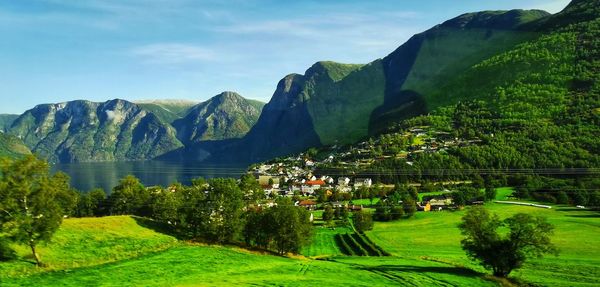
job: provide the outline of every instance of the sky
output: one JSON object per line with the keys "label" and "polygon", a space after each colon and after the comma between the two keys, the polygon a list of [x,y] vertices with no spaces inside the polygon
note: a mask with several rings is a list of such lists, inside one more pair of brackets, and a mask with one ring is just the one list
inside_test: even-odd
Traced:
{"label": "sky", "polygon": [[462,0],[458,1],[438,0],[385,0],[375,1],[351,0],[144,0],[0,0],[0,113],[20,114],[38,104],[83,99],[100,102],[116,98],[129,100],[170,99],[186,99],[201,102],[223,91],[236,91],[244,97],[268,102],[279,80],[289,73],[302,73],[316,61],[326,60],[348,63],[367,63],[387,55],[415,34],[463,13],[483,10],[540,9],[553,13],[560,11],[568,4],[569,0]]}

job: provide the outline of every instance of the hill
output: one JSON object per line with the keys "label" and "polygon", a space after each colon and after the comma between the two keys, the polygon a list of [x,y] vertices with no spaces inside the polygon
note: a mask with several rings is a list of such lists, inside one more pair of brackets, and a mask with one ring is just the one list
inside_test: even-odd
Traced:
{"label": "hill", "polygon": [[4,132],[8,131],[8,130],[14,121],[16,119],[20,116],[19,115],[7,114],[0,114],[0,132]]}
{"label": "hill", "polygon": [[271,100],[265,107],[256,125],[241,142],[237,150],[250,149],[249,156],[254,161],[301,151],[312,146],[353,143],[369,135],[381,132],[393,122],[425,113],[429,110],[426,95],[433,93],[440,84],[448,81],[483,60],[512,48],[516,45],[537,37],[540,32],[525,28],[524,24],[546,17],[548,13],[537,10],[511,10],[473,13],[462,15],[415,36],[389,55],[366,65],[352,65],[329,62],[318,62],[306,71],[304,75],[290,74],[279,82]]}
{"label": "hill", "polygon": [[[560,257],[548,256],[542,259],[534,259],[525,264],[524,268],[515,272],[512,276],[537,286],[591,286],[600,279],[600,250],[596,247],[599,239],[597,235],[600,231],[597,212],[582,210],[566,206],[555,205],[550,209],[492,203],[485,205],[490,211],[499,214],[502,219],[519,212],[544,216],[554,225],[556,229],[552,240],[560,250]],[[423,260],[442,262],[456,266],[464,266],[479,271],[483,269],[469,260],[460,246],[461,235],[457,226],[464,211],[454,212],[442,212],[417,213],[413,219],[390,222],[379,222],[375,224],[374,230],[367,233],[372,240],[394,255],[406,258],[419,258]]]}
{"label": "hill", "polygon": [[[197,286],[270,285],[303,286],[325,285],[330,286],[388,286],[392,285],[477,286],[498,286],[499,282],[484,274],[482,268],[468,260],[460,247],[460,234],[457,225],[464,211],[418,212],[414,218],[375,224],[375,229],[367,233],[371,240],[393,255],[384,257],[364,256],[344,256],[330,248],[311,248],[312,259],[300,256],[284,257],[228,246],[208,246],[181,242],[170,236],[156,232],[152,222],[140,218],[121,216],[75,219],[66,219],[51,243],[39,250],[48,267],[36,268],[26,256],[21,260],[0,263],[0,276],[3,286],[80,286],[92,283],[97,286],[159,286],[172,285]],[[600,278],[599,255],[594,248],[600,239],[596,235],[599,231],[596,212],[557,205],[550,209],[492,203],[485,207],[505,218],[519,212],[546,216],[557,229],[552,239],[561,251],[561,256],[530,260],[521,270],[514,273],[513,278],[523,283],[539,286],[591,286]],[[317,232],[312,246],[324,246],[330,243],[337,232]],[[28,254],[27,247],[18,246],[17,251],[22,256]],[[498,196],[505,196],[508,190],[502,190]]]}
{"label": "hill", "polygon": [[31,154],[31,151],[24,144],[20,139],[14,136],[8,135],[0,132],[0,157],[8,157],[12,158],[17,157],[24,155]]}
{"label": "hill", "polygon": [[234,92],[223,92],[202,103],[196,105],[190,108],[185,116],[174,121],[172,125],[176,128],[178,137],[185,145],[195,144],[202,141],[231,139],[243,137],[257,121],[262,109],[263,103],[256,101],[251,101],[244,98]]}
{"label": "hill", "polygon": [[[49,266],[45,268],[37,268],[25,260],[0,264],[0,276],[3,286],[78,286],[92,284],[98,286],[151,286],[180,285],[225,286],[259,284],[295,286],[311,286],[321,284],[329,286],[387,286],[395,284],[419,284],[425,282],[436,284],[495,286],[494,281],[487,281],[476,273],[471,276],[462,276],[458,273],[439,273],[436,268],[454,268],[440,263],[398,258],[356,258],[343,256],[331,261],[314,260],[301,257],[291,258],[250,251],[234,247],[191,245],[176,241],[171,237],[157,233],[147,228],[148,224],[130,217],[114,217],[75,219],[66,219],[50,245],[40,251],[42,257]],[[396,266],[400,269],[380,269],[376,266]],[[418,271],[402,270],[402,266],[412,266]],[[26,250],[19,248],[19,254],[25,254]]]}
{"label": "hill", "polygon": [[53,162],[74,162],[97,161],[130,160],[150,159],[180,147],[181,143],[176,138],[175,130],[167,123],[162,122],[157,116],[128,101],[116,99],[102,103],[97,103],[86,101],[73,101],[64,103],[39,105],[26,112],[14,121],[9,133],[23,139],[24,143],[36,153]]}
{"label": "hill", "polygon": [[[149,221],[127,216],[112,216],[99,218],[66,218],[60,228],[54,236],[52,242],[45,246],[40,246],[39,253],[48,266],[43,269],[35,268],[30,261],[30,249],[26,246],[15,246],[16,251],[23,260],[8,262],[0,262],[0,277],[5,285],[4,280],[9,277],[16,278],[41,272],[45,273],[58,270],[68,270],[90,266],[95,266],[141,256],[164,250],[177,245],[177,240],[173,237],[159,233],[147,227]],[[16,279],[17,285],[21,283]]]}
{"label": "hill", "polygon": [[162,122],[172,124],[175,120],[183,118],[193,106],[197,105],[199,103],[185,100],[149,100],[147,101],[136,101],[135,104],[148,111],[156,115]]}

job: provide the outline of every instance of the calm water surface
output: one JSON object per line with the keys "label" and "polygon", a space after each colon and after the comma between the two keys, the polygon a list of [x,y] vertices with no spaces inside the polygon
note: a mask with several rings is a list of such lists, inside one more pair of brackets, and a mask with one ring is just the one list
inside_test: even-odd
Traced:
{"label": "calm water surface", "polygon": [[196,162],[177,163],[173,162],[149,161],[140,161],[138,162],[111,162],[56,164],[52,167],[54,171],[63,171],[71,177],[71,183],[74,188],[83,191],[88,191],[94,188],[101,188],[108,192],[116,185],[120,179],[127,175],[131,174],[139,178],[144,185],[149,186],[159,185],[164,186],[174,182],[180,182],[184,184],[191,184],[191,179],[201,177],[207,178],[222,177],[233,177],[237,178],[246,171],[247,166],[244,165],[220,164]]}

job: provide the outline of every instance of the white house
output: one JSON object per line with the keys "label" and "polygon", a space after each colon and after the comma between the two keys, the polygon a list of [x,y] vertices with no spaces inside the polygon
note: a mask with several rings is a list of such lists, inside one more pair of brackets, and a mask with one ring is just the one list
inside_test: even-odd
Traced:
{"label": "white house", "polygon": [[367,187],[371,187],[372,184],[372,180],[369,178],[356,178],[355,180],[354,187],[357,188],[363,186]]}

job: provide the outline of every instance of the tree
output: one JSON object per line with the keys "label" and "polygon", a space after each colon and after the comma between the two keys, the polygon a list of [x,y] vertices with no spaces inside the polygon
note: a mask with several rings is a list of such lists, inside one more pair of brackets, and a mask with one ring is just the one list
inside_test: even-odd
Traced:
{"label": "tree", "polygon": [[329,225],[333,219],[334,217],[334,211],[331,205],[330,204],[326,204],[322,215],[323,221],[324,221]]}
{"label": "tree", "polygon": [[109,196],[108,200],[110,204],[109,213],[112,215],[135,214],[140,215],[151,215],[143,213],[148,213],[141,210],[148,201],[150,197],[150,194],[139,180],[139,179],[132,175],[128,175],[119,181],[119,184],[113,188],[113,192]]}
{"label": "tree", "polygon": [[48,163],[33,156],[27,156],[19,160],[13,161],[2,161],[0,168],[1,173],[0,180],[0,234],[18,243],[27,244],[30,248],[37,265],[41,265],[41,261],[37,253],[36,248],[39,243],[49,241],[62,222],[63,217],[73,209],[75,204],[72,191],[68,184],[68,176],[61,174],[50,175]]}
{"label": "tree", "polygon": [[99,216],[104,214],[104,206],[106,198],[106,195],[103,189],[94,189],[86,193],[81,193],[74,212],[75,216],[80,217],[86,217]]}
{"label": "tree", "polygon": [[416,204],[415,200],[411,197],[409,196],[405,196],[402,203],[402,208],[404,212],[405,216],[409,218],[413,216],[416,212],[417,211]]}
{"label": "tree", "polygon": [[288,204],[280,204],[269,209],[267,213],[269,219],[266,224],[270,230],[274,245],[278,253],[282,255],[289,252],[298,253],[301,247],[307,244],[312,237],[312,224],[310,221],[310,214],[306,209]]}
{"label": "tree", "polygon": [[497,193],[496,189],[492,186],[487,186],[485,189],[484,197],[486,201],[490,201],[495,200]]}
{"label": "tree", "polygon": [[206,198],[201,204],[200,208],[201,220],[200,224],[201,228],[201,234],[206,240],[219,243],[233,242],[239,238],[244,225],[243,220],[243,194],[234,179],[216,178],[209,180]]}
{"label": "tree", "polygon": [[[487,269],[492,269],[494,276],[505,277],[513,270],[521,267],[528,257],[540,257],[547,252],[557,254],[557,250],[551,242],[550,236],[553,232],[553,226],[542,217],[535,217],[528,214],[519,213],[501,222],[497,215],[491,215],[483,206],[476,206],[469,209],[463,217],[459,227],[465,237],[461,242],[462,247],[470,258],[479,262]],[[507,234],[498,233],[499,227],[505,227],[509,230]]]}
{"label": "tree", "polygon": [[373,228],[372,214],[361,210],[354,213],[353,222],[354,220],[354,226],[357,231],[361,233],[366,232],[364,231],[372,230]]}
{"label": "tree", "polygon": [[340,219],[343,225],[346,226],[349,222],[349,212],[347,207],[345,206],[344,206],[340,208]]}
{"label": "tree", "polygon": [[[265,192],[261,187],[259,183],[253,175],[249,174],[245,174],[241,176],[239,186],[242,191],[246,197],[254,201],[257,201],[266,198]],[[269,182],[273,181],[269,178]]]}

